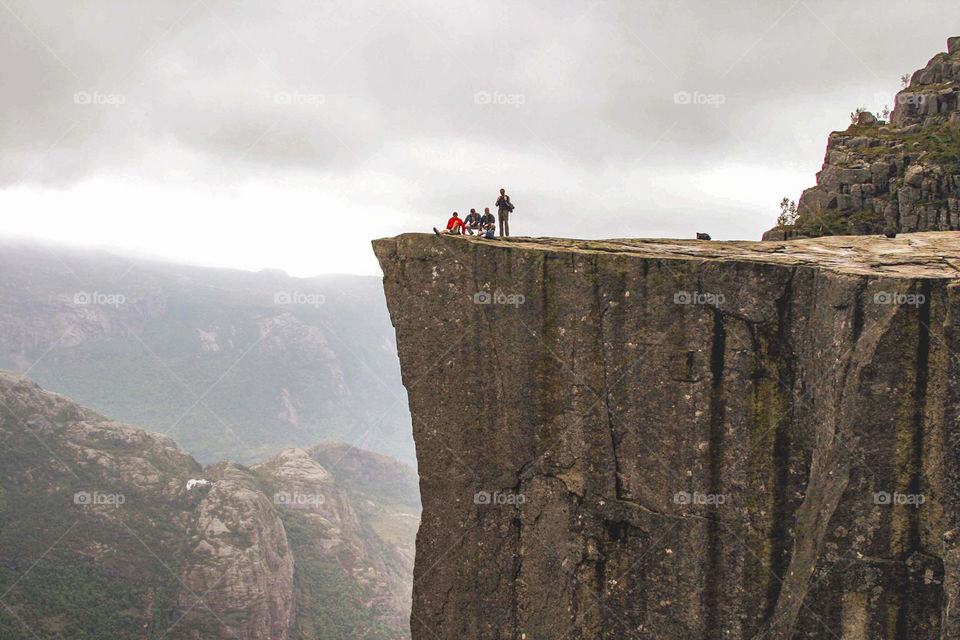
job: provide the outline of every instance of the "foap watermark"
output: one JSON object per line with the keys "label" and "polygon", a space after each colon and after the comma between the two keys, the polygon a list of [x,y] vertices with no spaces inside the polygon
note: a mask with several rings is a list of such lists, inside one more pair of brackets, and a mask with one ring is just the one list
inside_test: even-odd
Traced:
{"label": "foap watermark", "polygon": [[917,294],[911,293],[907,294],[899,292],[891,292],[881,291],[874,294],[873,300],[874,304],[882,304],[887,305],[891,304],[912,306],[917,308],[926,302],[926,298],[924,294]]}
{"label": "foap watermark", "polygon": [[497,91],[490,92],[486,91],[480,91],[474,94],[474,103],[478,105],[486,105],[511,106],[517,109],[526,102],[525,94],[519,93],[505,93]]}
{"label": "foap watermark", "polygon": [[306,506],[321,505],[325,503],[325,498],[324,494],[308,494],[284,492],[276,492],[273,497],[274,504],[285,506]]}
{"label": "foap watermark", "polygon": [[493,304],[513,306],[517,308],[525,302],[525,295],[518,293],[507,293],[499,291],[492,292],[486,291],[481,291],[473,294],[473,300],[475,304],[488,305]]}
{"label": "foap watermark", "polygon": [[501,492],[497,491],[493,492],[479,491],[474,494],[474,504],[483,506],[484,505],[498,506],[509,505],[523,505],[526,501],[526,497],[523,493]]}
{"label": "foap watermark", "polygon": [[292,92],[278,92],[273,95],[273,102],[278,105],[307,106],[323,106],[326,102],[326,95],[318,93],[308,93],[297,91]]}
{"label": "foap watermark", "polygon": [[674,103],[678,105],[686,105],[711,106],[717,109],[726,102],[725,94],[719,93],[703,93],[696,91],[692,92],[684,91],[679,91],[673,94]]}
{"label": "foap watermark", "polygon": [[882,491],[873,493],[873,500],[874,504],[884,506],[892,506],[905,505],[917,507],[925,503],[926,499],[924,494],[908,494],[896,492],[891,493],[889,492]]}
{"label": "foap watermark", "polygon": [[895,95],[884,92],[877,92],[874,96],[874,104],[887,106],[892,105],[900,106],[901,105],[922,105],[927,101],[927,96],[921,93],[909,92],[901,92]]}
{"label": "foap watermark", "polygon": [[317,293],[310,293],[295,291],[279,291],[274,294],[274,304],[281,305],[298,305],[313,306],[316,308],[325,303],[325,295]]}
{"label": "foap watermark", "polygon": [[73,303],[77,305],[90,306],[109,306],[118,307],[127,301],[123,293],[107,293],[95,291],[93,292],[80,291],[75,293],[73,297]]}
{"label": "foap watermark", "polygon": [[73,500],[74,504],[83,506],[90,505],[108,505],[118,507],[126,502],[124,494],[118,493],[104,493],[97,491],[90,492],[88,491],[78,491],[73,494]]}
{"label": "foap watermark", "polygon": [[84,91],[76,92],[73,96],[73,102],[77,105],[110,106],[118,108],[126,102],[126,95],[118,93],[104,93],[97,91]]}
{"label": "foap watermark", "polygon": [[673,495],[673,503],[680,505],[722,505],[726,503],[726,494],[715,494],[701,493],[696,491],[692,492],[680,491]]}
{"label": "foap watermark", "polygon": [[724,294],[720,293],[678,291],[674,295],[674,303],[685,305],[706,305],[718,307],[725,303],[725,298]]}

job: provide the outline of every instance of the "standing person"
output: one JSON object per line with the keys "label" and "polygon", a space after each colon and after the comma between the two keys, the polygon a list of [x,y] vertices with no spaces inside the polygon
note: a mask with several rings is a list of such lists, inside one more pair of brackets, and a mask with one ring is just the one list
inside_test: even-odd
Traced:
{"label": "standing person", "polygon": [[464,227],[463,220],[459,219],[458,212],[453,212],[452,216],[448,221],[446,228],[442,231],[438,231],[436,227],[432,228],[437,235],[450,234],[459,235],[463,233]]}
{"label": "standing person", "polygon": [[500,230],[500,236],[509,236],[509,214],[514,209],[509,196],[505,194],[505,189],[501,188],[500,191],[500,195],[495,204],[498,208],[498,214]]}
{"label": "standing person", "polygon": [[466,231],[468,235],[473,235],[473,231],[475,230],[479,232],[481,230],[481,226],[480,222],[481,216],[477,213],[475,209],[471,208],[469,213],[463,220]]}

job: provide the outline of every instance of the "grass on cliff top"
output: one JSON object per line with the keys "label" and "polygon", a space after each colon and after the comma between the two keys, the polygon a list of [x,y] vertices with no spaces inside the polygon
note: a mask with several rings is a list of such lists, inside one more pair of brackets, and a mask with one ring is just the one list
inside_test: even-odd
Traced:
{"label": "grass on cliff top", "polygon": [[[871,147],[864,147],[851,150],[858,159],[874,161],[892,158],[904,154],[920,154],[919,161],[924,165],[940,167],[948,175],[960,174],[960,126],[947,122],[931,128],[911,133],[902,133],[892,132],[888,126],[872,125],[852,125],[846,130],[832,133],[845,138],[862,137],[872,137],[880,140],[881,144]],[[849,166],[853,163],[837,163],[837,166]],[[901,149],[894,148],[901,145]]]}

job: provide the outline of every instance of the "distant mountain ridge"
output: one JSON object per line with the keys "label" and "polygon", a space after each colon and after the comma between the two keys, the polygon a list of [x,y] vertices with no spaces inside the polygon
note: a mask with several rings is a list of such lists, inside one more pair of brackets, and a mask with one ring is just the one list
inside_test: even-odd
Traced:
{"label": "distant mountain ridge", "polygon": [[322,440],[343,441],[415,464],[406,393],[400,381],[394,333],[390,326],[379,278],[359,276],[290,277],[276,270],[254,272],[186,266],[27,243],[0,242],[0,368],[17,370],[95,410],[172,437],[204,464],[227,458],[251,464],[289,446],[310,446]]}
{"label": "distant mountain ridge", "polygon": [[[226,461],[204,469],[168,437],[105,418],[12,372],[0,371],[0,601],[0,637],[9,640],[36,638],[107,639],[134,638],[278,640],[360,638],[389,640],[408,637],[413,542],[419,511],[416,471],[396,461],[339,443],[323,443],[310,449],[288,448],[252,468]],[[362,488],[385,478],[393,483],[388,501]]]}

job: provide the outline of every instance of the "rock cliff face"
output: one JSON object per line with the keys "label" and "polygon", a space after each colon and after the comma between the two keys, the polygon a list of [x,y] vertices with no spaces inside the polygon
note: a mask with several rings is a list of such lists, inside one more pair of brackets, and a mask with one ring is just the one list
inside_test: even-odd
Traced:
{"label": "rock cliff face", "polygon": [[375,241],[413,417],[424,507],[416,554],[412,625],[414,640],[465,638],[841,638],[845,640],[960,638],[960,551],[957,534],[960,515],[960,358],[960,232],[884,237],[831,237],[775,243],[630,240],[582,241],[513,238],[498,242],[411,234]]}
{"label": "rock cliff face", "polygon": [[772,229],[763,235],[765,240],[778,240],[791,237],[839,234],[870,234],[888,230],[905,232],[960,229],[960,71],[960,36],[948,39],[948,52],[938,54],[912,76],[908,85],[896,95],[889,125],[866,112],[846,130],[830,133],[823,168],[817,175],[817,185],[803,192],[798,205],[798,220],[795,226]]}
{"label": "rock cliff face", "polygon": [[[325,443],[309,449],[291,448],[252,468],[225,461],[204,469],[168,437],[108,419],[41,388],[22,376],[0,370],[0,604],[0,638],[153,639],[207,639],[276,640],[362,638],[388,640],[409,637],[409,586],[412,561],[408,541],[419,506],[409,495],[417,474],[403,464],[343,444]],[[355,497],[368,468],[370,477],[394,479],[389,499]],[[381,533],[377,523],[398,517],[407,527]],[[350,459],[350,468],[341,477],[337,468],[340,459]]]}

